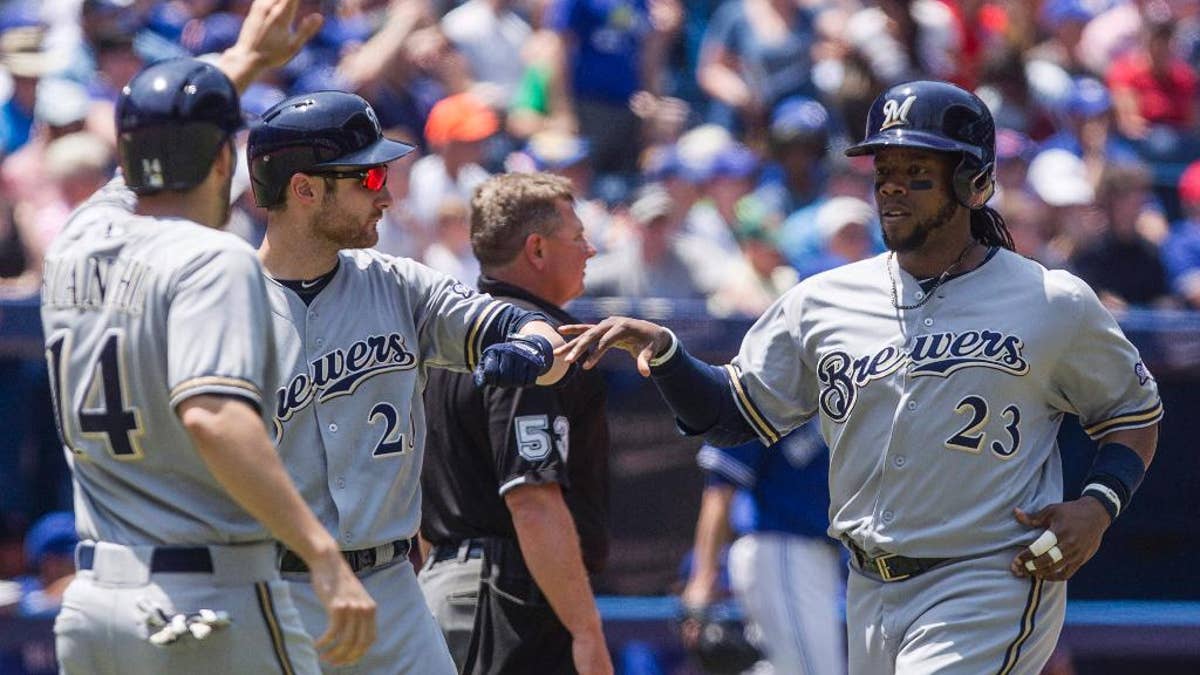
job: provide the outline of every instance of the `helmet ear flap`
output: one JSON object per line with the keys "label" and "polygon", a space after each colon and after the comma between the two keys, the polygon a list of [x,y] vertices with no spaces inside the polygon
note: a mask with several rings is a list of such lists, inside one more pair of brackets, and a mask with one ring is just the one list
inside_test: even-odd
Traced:
{"label": "helmet ear flap", "polygon": [[957,199],[964,206],[972,210],[981,209],[993,196],[995,188],[994,163],[982,164],[969,155],[964,155],[954,173],[954,188]]}

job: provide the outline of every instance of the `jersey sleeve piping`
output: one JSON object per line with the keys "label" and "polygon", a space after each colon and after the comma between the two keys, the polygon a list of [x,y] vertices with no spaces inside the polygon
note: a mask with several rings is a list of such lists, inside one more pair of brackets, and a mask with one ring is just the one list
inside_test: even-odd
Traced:
{"label": "jersey sleeve piping", "polygon": [[493,301],[484,308],[476,318],[467,334],[466,354],[468,369],[475,370],[482,348],[482,339],[487,332],[490,325],[500,310],[504,307],[504,303],[497,301]]}
{"label": "jersey sleeve piping", "polygon": [[728,373],[735,402],[739,410],[754,431],[767,446],[771,446],[780,440],[781,434],[769,424],[766,418],[752,401],[742,385],[740,378],[740,371],[734,364],[726,364],[725,367]]}
{"label": "jersey sleeve piping", "polygon": [[723,453],[719,449],[709,446],[705,446],[698,452],[697,461],[702,469],[709,471],[727,479],[741,487],[751,487],[755,482],[754,470]]}
{"label": "jersey sleeve piping", "polygon": [[261,405],[261,391],[252,383],[241,379],[218,376],[203,376],[184,381],[171,390],[169,405],[173,408],[177,407],[184,399],[203,394],[218,394],[231,395],[249,399],[257,405]]}
{"label": "jersey sleeve piping", "polygon": [[1087,427],[1084,430],[1091,439],[1095,440],[1107,434],[1117,430],[1142,428],[1150,426],[1160,421],[1164,413],[1162,404],[1160,399],[1151,407],[1141,410],[1114,417]]}

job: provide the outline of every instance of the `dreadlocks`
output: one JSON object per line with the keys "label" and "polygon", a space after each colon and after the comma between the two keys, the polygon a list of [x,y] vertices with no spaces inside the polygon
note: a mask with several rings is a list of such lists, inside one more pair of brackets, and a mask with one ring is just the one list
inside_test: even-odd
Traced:
{"label": "dreadlocks", "polygon": [[981,209],[971,211],[970,218],[970,227],[972,236],[981,243],[988,246],[996,246],[1015,251],[1015,244],[1003,218],[998,212],[990,207],[986,206]]}

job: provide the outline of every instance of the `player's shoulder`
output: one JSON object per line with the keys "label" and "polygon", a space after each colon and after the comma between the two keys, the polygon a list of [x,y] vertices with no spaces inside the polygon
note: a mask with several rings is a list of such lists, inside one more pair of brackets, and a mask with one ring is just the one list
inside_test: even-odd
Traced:
{"label": "player's shoulder", "polygon": [[474,293],[470,289],[445,273],[410,258],[390,255],[374,249],[350,249],[339,252],[343,265],[347,265],[370,277],[386,278],[401,282],[406,289],[425,289],[444,286],[455,286],[457,290],[465,294]]}
{"label": "player's shoulder", "polygon": [[1096,297],[1094,293],[1086,282],[1067,270],[1047,268],[1040,262],[1009,250],[999,249],[994,257],[995,269],[991,271],[994,276],[1004,279],[1007,283],[1028,289],[1028,292],[1044,297],[1046,301],[1052,304],[1066,303],[1070,304]]}

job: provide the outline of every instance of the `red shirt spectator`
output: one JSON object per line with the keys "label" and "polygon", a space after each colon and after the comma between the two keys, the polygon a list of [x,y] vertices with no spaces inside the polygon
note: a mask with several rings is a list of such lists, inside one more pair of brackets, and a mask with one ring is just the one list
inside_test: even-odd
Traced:
{"label": "red shirt spectator", "polygon": [[1139,113],[1149,123],[1165,124],[1177,127],[1189,127],[1192,123],[1193,105],[1197,84],[1197,76],[1183,60],[1176,58],[1169,63],[1163,76],[1158,76],[1152,71],[1150,60],[1144,52],[1136,51],[1124,56],[1114,63],[1108,73],[1108,87],[1115,93],[1120,90],[1132,90],[1137,100]]}

